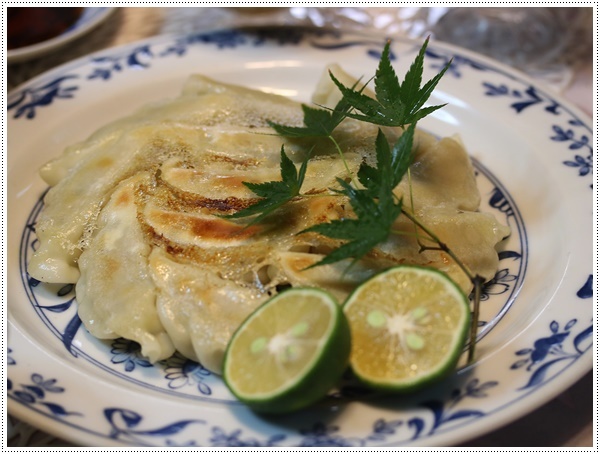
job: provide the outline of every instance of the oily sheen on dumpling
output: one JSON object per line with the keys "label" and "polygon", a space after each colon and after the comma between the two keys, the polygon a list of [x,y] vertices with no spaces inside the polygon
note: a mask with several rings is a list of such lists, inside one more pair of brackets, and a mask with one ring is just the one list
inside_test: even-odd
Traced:
{"label": "oily sheen on dumpling", "polygon": [[[457,265],[440,251],[420,251],[414,235],[393,235],[348,270],[349,261],[306,270],[343,243],[314,233],[298,233],[314,224],[353,216],[349,203],[331,190],[338,187],[337,178],[347,178],[347,166],[354,175],[363,161],[373,163],[377,126],[347,119],[333,132],[345,155],[343,162],[331,140],[284,139],[274,134],[269,121],[301,127],[303,116],[301,105],[283,97],[218,82],[202,76],[191,76],[179,97],[151,105],[100,129],[86,140],[67,148],[63,155],[45,165],[40,174],[51,187],[35,230],[40,244],[29,265],[29,274],[43,282],[75,283],[80,318],[90,333],[101,339],[125,337],[140,344],[142,353],[154,362],[168,357],[177,351],[219,374],[227,342],[242,320],[267,298],[290,286],[318,286],[331,292],[341,301],[361,282],[382,269],[400,263],[425,264],[445,270],[468,293],[471,285]],[[492,216],[478,212],[480,199],[470,161],[460,142],[450,138],[439,140],[419,130],[415,137],[415,161],[410,172],[414,214],[447,242],[472,270],[489,280],[498,267],[495,245],[510,233]],[[247,220],[234,220],[224,217],[256,202],[256,197],[242,182],[260,183],[279,179],[281,145],[298,167],[308,152],[312,152],[302,192],[312,196],[294,199],[260,223],[247,226]],[[339,95],[325,78],[314,95],[319,105],[335,105]],[[414,233],[414,225],[400,216],[396,229]],[[395,189],[400,196],[410,194],[406,181]],[[403,131],[385,128],[391,142]],[[350,78],[338,68],[334,68],[339,78]]]}
{"label": "oily sheen on dumpling", "polygon": [[79,315],[92,335],[101,339],[111,339],[121,337],[137,341],[142,347],[142,353],[153,360],[169,357],[175,352],[175,348],[156,311],[156,291],[148,260],[152,249],[137,221],[137,210],[135,192],[139,185],[149,181],[150,176],[142,172],[125,180],[117,186],[106,205],[98,217],[97,224],[88,245],[79,258],[78,263],[80,275],[76,285],[76,294],[79,305]]}

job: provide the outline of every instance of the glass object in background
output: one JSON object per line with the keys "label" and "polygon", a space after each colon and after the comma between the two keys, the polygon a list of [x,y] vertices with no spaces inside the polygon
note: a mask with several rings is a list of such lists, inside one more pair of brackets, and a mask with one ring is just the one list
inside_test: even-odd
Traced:
{"label": "glass object in background", "polygon": [[281,23],[307,25],[382,34],[389,37],[400,36],[419,39],[429,36],[491,57],[523,71],[560,91],[569,85],[575,70],[582,64],[591,64],[593,44],[593,9],[587,7],[368,7],[294,7],[280,9]]}
{"label": "glass object in background", "polygon": [[[219,8],[177,7],[164,8],[165,16],[164,24],[169,24],[169,30],[164,31],[177,33],[203,31],[232,26],[260,26],[264,25],[283,26],[307,26],[340,29],[347,31],[363,31],[368,33],[379,32],[388,36],[398,35],[419,38],[427,32],[440,16],[446,12],[449,8],[397,7],[308,7],[304,6],[280,7],[228,7]],[[178,28],[182,24],[184,29]]]}
{"label": "glass object in background", "polygon": [[451,8],[438,21],[432,29],[435,38],[484,54],[536,77],[544,79],[549,84],[562,88],[569,83],[573,67],[588,51],[591,57],[591,8],[531,7],[468,7],[466,8]]}
{"label": "glass object in background", "polygon": [[291,7],[288,13],[289,17],[297,23],[323,27],[336,28],[353,31],[379,32],[391,37],[395,35],[420,38],[429,33],[434,23],[450,8],[444,7]]}

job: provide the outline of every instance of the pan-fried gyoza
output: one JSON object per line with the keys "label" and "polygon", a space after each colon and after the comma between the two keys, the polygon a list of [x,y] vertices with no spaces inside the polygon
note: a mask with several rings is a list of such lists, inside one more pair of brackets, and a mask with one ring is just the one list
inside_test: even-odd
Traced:
{"label": "pan-fried gyoza", "polygon": [[[250,312],[267,299],[288,286],[315,286],[328,290],[342,301],[354,287],[376,272],[400,263],[422,264],[444,270],[468,293],[472,282],[445,253],[434,250],[420,251],[413,223],[399,216],[394,229],[408,234],[391,236],[350,267],[350,260],[307,269],[342,243],[314,232],[299,233],[315,224],[354,216],[349,203],[335,191],[342,179],[357,171],[362,162],[373,162],[377,126],[347,118],[334,130],[335,140],[344,151],[344,162],[330,139],[309,142],[276,136],[269,122],[302,126],[302,105],[284,97],[226,84],[198,75],[190,77],[178,98],[150,105],[100,129],[83,142],[68,147],[61,156],[42,167],[41,176],[51,186],[35,229],[40,244],[29,265],[29,274],[42,282],[75,283],[80,318],[89,332],[100,339],[127,338],[140,344],[142,354],[153,362],[170,357],[176,350],[217,373],[221,371],[223,355],[231,335]],[[453,138],[437,139],[418,129],[414,141],[415,160],[411,167],[411,181],[402,181],[396,189],[397,195],[410,195],[415,215],[450,246],[471,270],[489,280],[499,265],[495,247],[510,231],[490,215],[478,212],[480,200],[471,163],[461,143]],[[298,166],[308,153],[312,153],[303,186],[304,197],[296,198],[259,223],[224,217],[252,205],[258,198],[243,182],[257,183],[279,179],[281,145]],[[334,85],[326,77],[315,93],[315,103],[333,107],[337,101]],[[392,142],[402,133],[402,129],[386,128],[387,137]],[[338,78],[348,78],[336,67]]]}

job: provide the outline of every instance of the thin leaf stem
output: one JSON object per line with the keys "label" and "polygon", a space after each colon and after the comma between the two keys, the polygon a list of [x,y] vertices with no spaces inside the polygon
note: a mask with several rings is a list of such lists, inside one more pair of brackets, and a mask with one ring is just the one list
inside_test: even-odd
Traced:
{"label": "thin leaf stem", "polygon": [[474,359],[479,317],[482,288],[484,283],[484,279],[480,276],[476,275],[472,280],[474,287],[474,300],[472,322],[471,322],[469,338],[469,345],[467,359],[468,364],[472,363]]}
{"label": "thin leaf stem", "polygon": [[[409,237],[414,238],[416,235],[417,239],[421,239],[420,238],[422,239],[431,240],[431,238],[421,235],[417,232],[411,232],[393,229],[389,232],[395,235]],[[425,248],[428,249],[430,248]],[[440,248],[435,248],[438,249]]]}
{"label": "thin leaf stem", "polygon": [[475,276],[472,272],[446,244],[441,241],[437,235],[426,226],[422,223],[411,213],[403,209],[402,212],[407,218],[422,230],[430,237],[428,238],[439,246],[433,248],[421,245],[421,249],[425,250],[430,249],[440,250],[448,254],[468,277],[472,282],[475,278]]}
{"label": "thin leaf stem", "polygon": [[332,135],[327,136],[334,145],[339,155],[346,170],[349,179],[355,184],[354,177],[348,165],[347,160],[346,160],[343,152],[339,144]]}

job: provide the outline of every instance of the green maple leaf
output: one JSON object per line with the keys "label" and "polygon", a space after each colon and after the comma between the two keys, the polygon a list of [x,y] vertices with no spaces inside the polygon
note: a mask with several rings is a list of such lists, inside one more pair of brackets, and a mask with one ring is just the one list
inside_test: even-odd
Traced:
{"label": "green maple leaf", "polygon": [[280,136],[297,138],[304,137],[329,137],[335,129],[347,115],[351,107],[344,99],[341,99],[334,109],[315,108],[303,104],[302,108],[304,115],[303,121],[305,126],[300,127],[296,127],[278,124],[273,122],[268,123]]}
{"label": "green maple leaf", "polygon": [[338,179],[338,183],[343,187],[341,192],[347,196],[356,215],[356,219],[348,218],[315,225],[310,227],[302,232],[315,232],[335,239],[348,240],[348,242],[331,252],[320,261],[310,266],[312,267],[334,263],[349,258],[357,260],[364,256],[378,244],[387,240],[396,219],[400,214],[402,209],[402,202],[395,203],[391,197],[375,200],[369,195],[368,191],[354,188],[344,180]]}
{"label": "green maple leaf", "polygon": [[412,149],[415,130],[415,124],[411,124],[403,134],[399,138],[390,150],[388,140],[380,129],[376,141],[376,147],[377,167],[372,167],[365,163],[362,164],[357,175],[359,180],[365,187],[373,197],[380,197],[381,191],[388,192],[393,190],[400,182],[408,170],[414,158]]}
{"label": "green maple leaf", "polygon": [[396,201],[393,190],[405,174],[412,161],[412,145],[415,125],[411,125],[391,149],[387,140],[381,129],[375,141],[377,162],[374,168],[363,163],[358,173],[359,179],[366,189],[358,189],[353,187],[345,181],[338,178],[338,182],[342,188],[339,192],[347,197],[357,218],[347,218],[315,225],[303,231],[308,232],[315,232],[329,237],[348,241],[312,266],[317,266],[332,263],[349,258],[359,259],[365,255],[379,243],[386,241],[391,232],[395,221],[402,211],[402,200]]}
{"label": "green maple leaf", "polygon": [[244,185],[261,198],[258,202],[246,208],[225,217],[232,218],[241,218],[257,215],[249,225],[255,224],[259,222],[283,205],[299,195],[305,176],[310,153],[308,153],[301,165],[299,172],[292,160],[286,155],[283,144],[280,153],[281,157],[280,166],[280,170],[281,180],[261,183],[257,183],[243,182]]}
{"label": "green maple leaf", "polygon": [[278,124],[270,121],[269,125],[280,135],[284,137],[297,138],[311,138],[326,137],[333,143],[337,150],[349,176],[351,177],[351,173],[342,151],[337,142],[332,135],[333,131],[346,117],[352,107],[342,98],[337,104],[334,109],[314,108],[303,104],[302,107],[304,115],[303,121],[305,126],[300,127],[296,127]]}
{"label": "green maple leaf", "polygon": [[330,73],[330,77],[342,93],[344,100],[354,109],[359,112],[348,112],[346,116],[360,120],[384,126],[402,126],[414,123],[445,105],[423,107],[425,103],[451,63],[450,62],[435,76],[421,87],[425,51],[428,44],[429,38],[424,43],[401,84],[391,63],[389,55],[390,51],[390,42],[386,43],[374,79],[376,100],[363,94],[361,90],[356,90],[352,87],[346,87]]}

